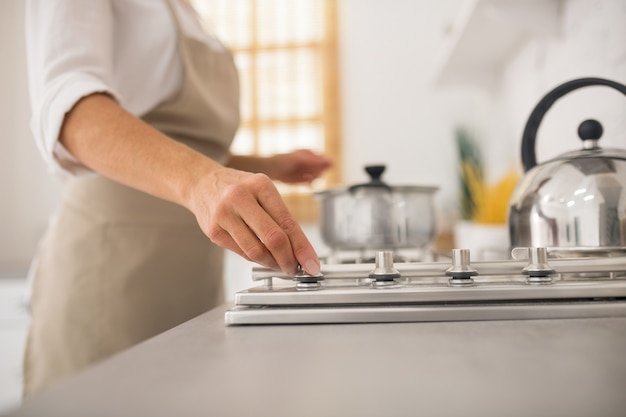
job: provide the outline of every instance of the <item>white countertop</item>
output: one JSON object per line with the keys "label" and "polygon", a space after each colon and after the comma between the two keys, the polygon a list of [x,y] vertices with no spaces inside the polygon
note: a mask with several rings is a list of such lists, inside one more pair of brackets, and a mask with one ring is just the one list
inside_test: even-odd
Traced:
{"label": "white countertop", "polygon": [[80,417],[91,416],[235,416],[239,417],[322,416],[536,416],[626,416],[626,318],[425,323],[255,326],[227,327],[223,324],[224,307],[198,317],[114,357],[28,400],[12,416]]}

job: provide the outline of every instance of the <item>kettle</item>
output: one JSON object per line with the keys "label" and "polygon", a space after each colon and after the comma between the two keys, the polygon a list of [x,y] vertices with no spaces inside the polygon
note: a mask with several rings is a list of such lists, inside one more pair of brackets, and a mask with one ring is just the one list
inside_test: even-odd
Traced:
{"label": "kettle", "polygon": [[524,130],[522,140],[522,158],[525,174],[513,192],[509,203],[508,222],[511,247],[548,247],[556,254],[562,252],[569,256],[577,256],[582,254],[626,249],[626,150],[599,147],[599,141],[603,133],[602,125],[597,120],[585,120],[578,126],[578,134],[582,142],[582,149],[566,153],[543,163],[537,164],[535,154],[535,144],[538,128],[544,116],[555,101],[571,91],[588,86],[600,85],[614,88],[626,95],[626,86],[616,82],[600,78],[582,78],[567,82],[555,88],[542,98],[531,113]]}

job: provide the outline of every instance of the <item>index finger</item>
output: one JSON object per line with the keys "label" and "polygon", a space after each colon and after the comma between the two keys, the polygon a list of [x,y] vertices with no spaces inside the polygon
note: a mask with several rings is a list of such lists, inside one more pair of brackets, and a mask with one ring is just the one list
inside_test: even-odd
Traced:
{"label": "index finger", "polygon": [[[290,251],[289,255],[294,256],[297,261],[308,274],[314,275],[318,275],[320,271],[320,264],[319,259],[314,249],[309,240],[297,221],[289,211],[277,190],[272,186],[273,190],[265,192],[259,193],[257,198],[260,205],[274,222],[285,234],[289,243],[288,248],[274,247],[271,238],[273,231],[269,230],[266,226],[261,226],[261,230],[254,232],[262,232],[259,236],[264,242],[272,254],[279,264],[281,263],[280,259],[286,255],[281,251],[286,250]],[[269,243],[263,239],[269,236]]]}

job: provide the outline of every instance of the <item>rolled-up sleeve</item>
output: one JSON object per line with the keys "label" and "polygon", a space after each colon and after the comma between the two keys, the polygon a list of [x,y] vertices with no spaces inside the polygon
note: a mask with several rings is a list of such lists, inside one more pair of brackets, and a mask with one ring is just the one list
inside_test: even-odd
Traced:
{"label": "rolled-up sleeve", "polygon": [[54,172],[64,175],[80,175],[91,172],[88,168],[81,164],[59,141],[59,135],[65,116],[81,98],[98,92],[107,93],[119,101],[121,100],[112,83],[113,56],[112,52],[114,24],[113,19],[113,8],[110,0],[27,0],[26,11],[27,66],[32,113],[31,126],[36,143],[45,161]]}

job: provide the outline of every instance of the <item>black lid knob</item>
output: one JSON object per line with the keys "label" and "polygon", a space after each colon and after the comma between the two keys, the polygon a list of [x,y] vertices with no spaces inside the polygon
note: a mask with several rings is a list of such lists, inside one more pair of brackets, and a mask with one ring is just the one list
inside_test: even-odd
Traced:
{"label": "black lid knob", "polygon": [[602,136],[603,132],[603,127],[598,121],[593,119],[589,119],[582,122],[579,126],[578,130],[578,134],[581,140],[598,140]]}
{"label": "black lid knob", "polygon": [[365,167],[365,170],[370,177],[370,182],[361,184],[354,185],[348,188],[350,192],[354,192],[359,189],[366,188],[380,189],[384,189],[391,192],[391,187],[382,181],[381,177],[386,168],[386,165],[370,165]]}
{"label": "black lid knob", "polygon": [[377,182],[381,181],[381,177],[387,166],[383,165],[370,165],[365,167],[365,170],[370,177],[372,182]]}

